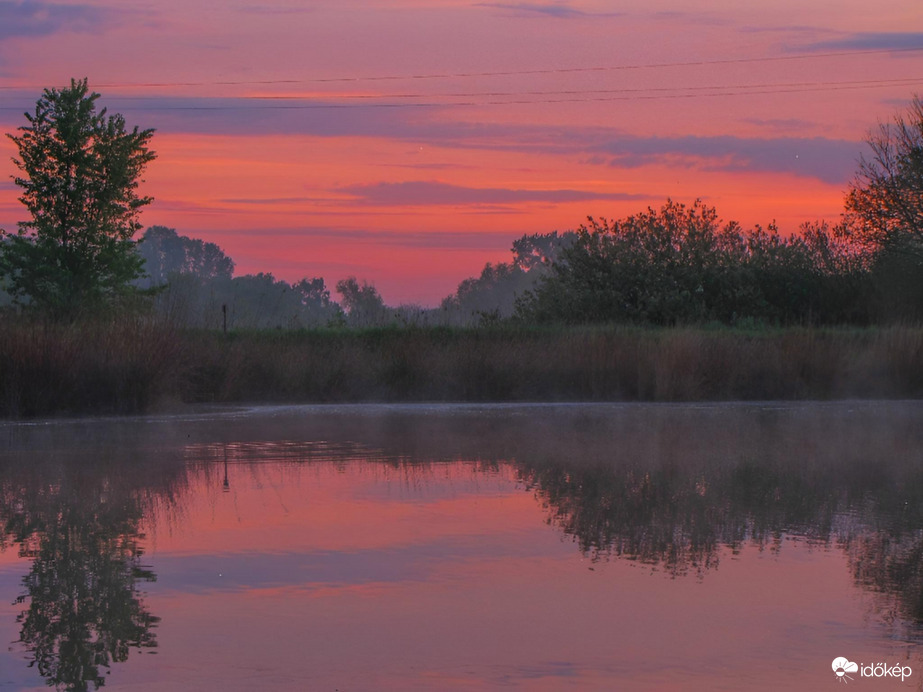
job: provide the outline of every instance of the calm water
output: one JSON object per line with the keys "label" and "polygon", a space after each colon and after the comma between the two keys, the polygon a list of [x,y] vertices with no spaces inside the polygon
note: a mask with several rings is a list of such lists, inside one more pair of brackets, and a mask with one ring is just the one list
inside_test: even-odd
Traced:
{"label": "calm water", "polygon": [[[923,403],[852,403],[848,404],[268,407],[171,417],[0,424],[0,689],[93,688],[257,690],[729,690],[832,689],[839,680],[860,689],[923,689]],[[910,678],[837,678],[830,663],[839,656],[864,666],[883,662],[912,670]]]}

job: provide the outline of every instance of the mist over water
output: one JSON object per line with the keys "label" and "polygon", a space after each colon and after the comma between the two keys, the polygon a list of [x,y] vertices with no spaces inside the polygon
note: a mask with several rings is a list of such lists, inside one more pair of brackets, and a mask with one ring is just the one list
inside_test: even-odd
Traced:
{"label": "mist over water", "polygon": [[94,689],[100,686],[245,689],[690,689],[813,689],[836,681],[829,661],[902,661],[923,677],[919,645],[923,622],[923,407],[915,402],[822,404],[380,405],[217,408],[188,415],[0,424],[0,637],[10,644],[0,652],[0,687]]}

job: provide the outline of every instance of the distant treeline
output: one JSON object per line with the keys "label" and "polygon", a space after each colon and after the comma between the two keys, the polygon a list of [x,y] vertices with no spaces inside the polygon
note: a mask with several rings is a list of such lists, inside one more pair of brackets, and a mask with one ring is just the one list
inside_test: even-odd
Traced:
{"label": "distant treeline", "polygon": [[292,283],[276,278],[270,273],[263,273],[234,276],[235,262],[216,244],[179,235],[174,229],[154,225],[146,230],[137,247],[143,260],[146,276],[136,284],[151,294],[155,311],[180,326],[216,329],[306,328],[351,326],[362,327],[419,321],[422,309],[415,306],[387,307],[375,286],[352,277],[339,281],[335,286],[340,302],[333,301],[330,289],[323,278],[307,277]]}
{"label": "distant treeline", "polygon": [[157,307],[186,325],[243,327],[382,326],[390,324],[487,325],[508,322],[519,324],[583,324],[686,325],[716,323],[741,326],[830,325],[868,325],[923,320],[923,101],[914,97],[910,107],[868,137],[870,155],[861,159],[845,200],[843,215],[835,225],[819,222],[805,224],[794,235],[782,235],[774,225],[744,229],[737,222],[721,222],[717,210],[698,201],[688,206],[672,201],[617,221],[591,218],[576,230],[522,236],[512,244],[512,261],[486,265],[479,276],[467,279],[434,310],[413,306],[387,307],[375,287],[351,277],[336,284],[339,302],[334,302],[323,278],[306,278],[292,285],[266,274],[232,278],[233,263],[216,245],[186,238],[160,226],[148,229],[139,248],[149,277],[147,286],[158,290]]}
{"label": "distant treeline", "polygon": [[290,284],[267,273],[233,277],[234,262],[216,245],[178,235],[175,230],[157,226],[147,229],[139,245],[148,277],[138,285],[151,291],[157,311],[184,326],[211,328],[297,328],[404,325],[467,326],[509,322],[517,324],[597,324],[614,323],[662,326],[717,323],[734,326],[837,325],[866,325],[923,320],[923,255],[911,241],[873,246],[860,241],[844,224],[833,227],[823,223],[805,224],[796,235],[785,237],[774,226],[745,229],[735,222],[721,222],[716,210],[698,201],[688,206],[668,200],[663,206],[615,221],[591,219],[575,231],[525,235],[513,242],[512,261],[486,265],[480,276],[467,279],[434,310],[413,306],[388,307],[374,286],[351,277],[336,283],[337,303],[323,278],[311,277]]}
{"label": "distant treeline", "polygon": [[745,229],[735,222],[721,222],[715,209],[697,201],[690,206],[668,200],[664,205],[620,220],[592,219],[573,231],[524,235],[512,243],[512,261],[486,264],[480,275],[466,279],[434,309],[413,305],[387,306],[375,286],[351,276],[335,284],[336,301],[323,277],[307,277],[291,284],[268,273],[234,276],[235,262],[216,244],[179,235],[175,229],[156,226],[147,229],[137,246],[147,276],[135,283],[158,315],[183,328],[230,329],[414,326],[464,326],[564,324],[624,324],[662,326],[716,324],[746,327],[800,325],[876,325],[923,320],[923,244],[910,232],[897,233],[885,241],[871,241],[844,219],[838,226],[810,222],[793,235],[783,237],[775,226]]}
{"label": "distant treeline", "polygon": [[509,323],[521,326],[551,324],[585,325],[614,324],[665,326],[716,324],[744,327],[810,325],[880,325],[923,321],[923,101],[914,97],[909,108],[868,136],[869,156],[863,157],[845,198],[843,213],[836,224],[806,223],[794,234],[782,235],[774,224],[746,229],[734,221],[722,222],[716,209],[699,201],[686,205],[672,201],[616,221],[591,218],[575,230],[524,235],[512,243],[512,261],[486,265],[479,276],[466,279],[435,309],[385,306],[375,287],[351,277],[336,284],[340,304],[333,301],[323,278],[309,278],[290,285],[267,274],[232,278],[233,264],[217,246],[178,236],[175,231],[156,227],[148,230],[140,247],[151,286],[163,286],[156,301],[161,311],[180,318],[182,324],[214,327],[227,316],[229,327],[378,326],[401,324],[455,326]]}
{"label": "distant treeline", "polygon": [[480,277],[463,280],[454,294],[445,298],[439,308],[429,309],[414,305],[387,306],[374,285],[350,276],[334,285],[338,300],[334,299],[324,277],[309,277],[290,283],[267,273],[234,276],[235,263],[218,245],[178,234],[176,230],[155,225],[146,230],[137,246],[144,263],[145,277],[136,283],[151,296],[155,312],[180,326],[213,329],[310,328],[327,327],[379,327],[393,325],[414,325],[461,326],[500,322],[516,315],[517,301],[548,273],[553,261],[577,236],[575,232],[526,235],[513,243],[514,260],[510,263],[487,264]]}
{"label": "distant treeline", "polygon": [[[233,260],[217,245],[181,235],[173,229],[153,225],[136,244],[137,209],[150,202],[149,197],[96,210],[110,197],[63,191],[43,169],[32,170],[31,164],[60,154],[53,138],[13,137],[25,162],[17,163],[30,177],[14,181],[25,189],[33,220],[21,223],[18,234],[0,232],[0,304],[17,301],[12,311],[71,321],[128,308],[150,308],[176,326],[215,329],[417,326],[581,324],[778,326],[801,325],[874,325],[923,321],[923,101],[914,97],[909,108],[868,136],[868,155],[861,158],[838,221],[805,223],[796,233],[783,235],[774,224],[746,229],[734,221],[722,222],[716,209],[698,200],[689,205],[671,201],[618,220],[591,218],[577,229],[524,235],[513,242],[511,261],[486,265],[479,276],[466,279],[434,309],[413,305],[387,306],[374,285],[350,276],[329,287],[322,277],[306,277],[291,284],[268,273],[235,277]],[[71,99],[94,101],[84,80],[65,92],[48,91],[43,99],[55,104]],[[99,161],[82,172],[82,184],[95,184]],[[77,218],[55,212],[79,204],[87,206]],[[74,163],[67,157],[58,162],[58,176],[66,176]],[[131,175],[136,176],[153,154],[140,147],[141,161]],[[79,141],[68,154],[84,164]],[[121,182],[129,199],[134,194],[133,179]],[[95,152],[101,162],[111,151]],[[120,223],[105,225],[110,216]]]}

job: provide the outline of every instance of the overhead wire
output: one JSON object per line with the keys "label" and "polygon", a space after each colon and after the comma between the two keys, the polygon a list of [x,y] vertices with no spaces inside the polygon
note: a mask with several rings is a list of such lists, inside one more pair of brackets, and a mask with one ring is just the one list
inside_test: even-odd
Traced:
{"label": "overhead wire", "polygon": [[[704,66],[779,62],[915,52],[923,51],[923,45],[915,47],[853,50],[805,53],[776,56],[727,58],[721,59],[630,64],[620,65],[606,65],[510,70],[368,75],[256,80],[216,80],[160,82],[106,82],[94,84],[94,88],[157,88],[223,86],[246,86],[343,83],[413,80],[450,79],[567,74]],[[10,90],[43,88],[38,85],[0,85],[0,90]]]}
{"label": "overhead wire", "polygon": [[[175,95],[175,99],[192,99],[193,103],[182,103],[119,107],[126,110],[167,111],[292,110],[306,110],[360,108],[435,108],[531,105],[746,96],[806,92],[822,92],[923,85],[923,77],[864,80],[782,82],[685,86],[594,89],[497,90],[442,92],[417,92],[346,94],[339,93],[303,95],[279,94],[187,96]],[[353,83],[367,81],[437,79],[560,74],[785,61],[921,51],[923,47],[913,48],[847,51],[747,58],[732,58],[702,61],[683,61],[644,64],[520,70],[302,79],[233,81],[110,83],[93,86],[113,88],[140,88],[308,84],[313,83]],[[119,104],[146,101],[162,101],[166,96],[116,96],[107,96],[106,101]],[[0,111],[21,111],[23,106],[1,105]],[[2,90],[25,89],[21,86],[0,85]],[[229,99],[234,103],[219,103]]]}
{"label": "overhead wire", "polygon": [[[822,92],[923,85],[923,77],[882,80],[860,80],[697,86],[693,87],[660,87],[605,89],[586,89],[436,93],[362,94],[331,94],[328,101],[318,102],[321,96],[264,95],[191,97],[198,101],[220,101],[224,99],[237,101],[231,104],[211,103],[146,105],[136,107],[119,105],[125,110],[168,111],[289,110],[314,110],[360,108],[436,108],[630,101],[764,95],[788,93]],[[160,101],[163,97],[140,96],[132,97],[116,97],[107,97],[107,101],[118,104],[143,101]],[[395,103],[341,103],[335,101],[364,101],[380,100],[399,100]],[[21,106],[0,106],[0,111],[21,110]],[[441,98],[453,99],[482,97],[488,100],[432,100]],[[413,99],[432,99],[425,102],[412,102]]]}
{"label": "overhead wire", "polygon": [[[549,90],[450,92],[384,93],[338,93],[303,95],[295,94],[248,94],[237,96],[221,96],[199,97],[218,99],[225,98],[247,101],[306,101],[330,98],[337,100],[369,100],[392,99],[501,97],[536,96],[572,96],[576,95],[688,91],[693,92],[723,90],[796,88],[810,89],[834,86],[867,86],[872,87],[923,83],[923,77],[894,79],[796,82],[778,82],[758,84],[701,85],[697,86],[596,89],[561,89]],[[155,100],[162,100],[164,96],[114,96],[109,99],[120,102]]]}

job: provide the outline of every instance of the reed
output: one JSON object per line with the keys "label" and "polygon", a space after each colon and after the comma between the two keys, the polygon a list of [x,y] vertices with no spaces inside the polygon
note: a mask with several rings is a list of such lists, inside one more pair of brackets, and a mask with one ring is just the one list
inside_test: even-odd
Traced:
{"label": "reed", "polygon": [[190,368],[184,400],[235,401],[528,401],[621,400],[668,401],[765,399],[908,398],[923,396],[923,327],[902,326],[876,329],[787,329],[752,331],[697,328],[649,329],[622,327],[449,329],[445,328],[399,328],[273,332],[241,332],[227,337],[214,333],[186,334],[186,356]]}
{"label": "reed", "polygon": [[27,417],[52,414],[135,413],[150,409],[176,389],[175,376],[179,341],[175,333],[164,324],[141,316],[122,317],[115,319],[88,320],[72,323],[59,323],[18,318],[0,321],[0,415],[7,417]]}
{"label": "reed", "polygon": [[177,403],[224,402],[487,401],[662,401],[881,398],[917,398],[923,396],[923,326],[903,326],[869,329],[786,328],[776,329],[589,327],[532,328],[509,326],[479,329],[395,327],[373,329],[271,330],[230,332],[180,330],[144,317],[64,326],[20,321],[7,324],[0,334],[0,416],[33,416],[63,413],[138,412]]}

